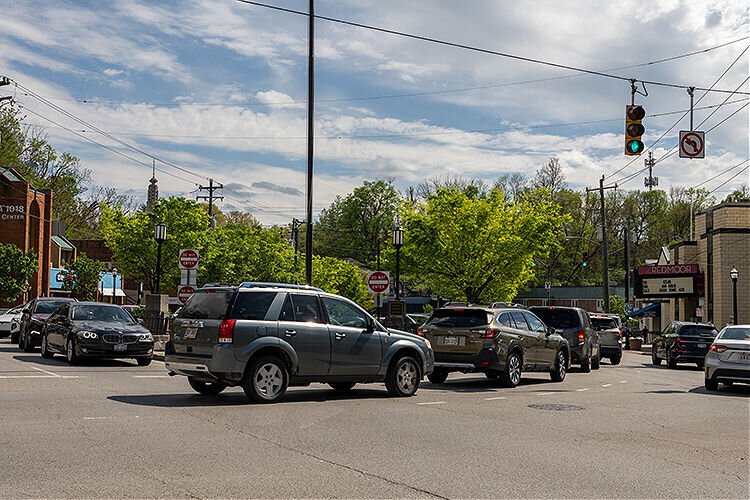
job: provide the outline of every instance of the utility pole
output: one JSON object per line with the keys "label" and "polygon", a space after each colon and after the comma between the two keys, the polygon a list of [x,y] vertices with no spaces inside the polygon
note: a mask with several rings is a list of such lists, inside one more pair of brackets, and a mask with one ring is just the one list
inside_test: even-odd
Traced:
{"label": "utility pole", "polygon": [[307,182],[306,219],[307,223],[306,230],[305,253],[306,275],[306,285],[312,285],[312,265],[313,243],[312,225],[313,191],[313,169],[314,147],[314,0],[309,0],[309,19],[308,72],[308,91],[307,114]]}
{"label": "utility pole", "polygon": [[658,186],[658,177],[652,177],[652,170],[655,164],[655,161],[653,157],[653,152],[649,150],[649,158],[644,160],[644,165],[649,168],[649,173],[648,177],[644,178],[644,186],[648,188],[650,192],[654,186]]}
{"label": "utility pole", "polygon": [[212,210],[213,204],[214,199],[218,199],[222,200],[225,198],[222,196],[214,196],[214,191],[218,190],[223,189],[223,184],[218,184],[214,187],[213,179],[209,179],[209,186],[199,186],[199,191],[208,191],[208,196],[196,196],[196,200],[208,200],[209,205],[208,208],[208,213],[211,220],[213,220]]}
{"label": "utility pole", "polygon": [[294,268],[296,273],[298,264],[299,242],[299,228],[305,222],[293,217],[292,226],[292,234],[294,249]]}
{"label": "utility pole", "polygon": [[600,212],[602,236],[603,279],[602,284],[603,312],[610,312],[609,299],[609,265],[608,246],[606,230],[606,223],[605,202],[604,191],[607,189],[616,189],[618,185],[608,186],[604,187],[604,175],[602,175],[599,184],[599,188],[591,189],[587,188],[587,192],[594,191],[599,191],[600,197]]}
{"label": "utility pole", "polygon": [[630,303],[630,258],[629,235],[629,231],[627,226],[625,226],[624,231],[624,258],[625,280],[625,300],[626,304]]}

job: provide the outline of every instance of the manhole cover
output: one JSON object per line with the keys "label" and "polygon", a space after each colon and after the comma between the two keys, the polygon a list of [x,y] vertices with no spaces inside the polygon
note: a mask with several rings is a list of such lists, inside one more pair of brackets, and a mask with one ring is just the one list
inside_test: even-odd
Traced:
{"label": "manhole cover", "polygon": [[527,406],[530,408],[543,410],[556,411],[579,411],[584,409],[584,407],[575,405],[555,404],[531,404]]}

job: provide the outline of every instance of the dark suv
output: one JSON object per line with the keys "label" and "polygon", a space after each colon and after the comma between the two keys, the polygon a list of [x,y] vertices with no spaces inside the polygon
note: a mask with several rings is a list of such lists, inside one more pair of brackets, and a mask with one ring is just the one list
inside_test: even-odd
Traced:
{"label": "dark suv", "polygon": [[243,283],[240,287],[211,287],[198,289],[177,314],[172,324],[171,338],[166,347],[165,364],[170,373],[184,375],[193,389],[202,394],[217,394],[229,386],[241,386],[248,397],[255,402],[270,403],[280,400],[289,385],[308,385],[313,382],[325,382],[338,391],[350,390],[356,383],[384,382],[389,393],[395,396],[412,396],[417,391],[421,378],[433,370],[433,355],[429,342],[415,335],[385,328],[360,307],[348,299],[310,287],[292,285]]}
{"label": "dark suv", "polygon": [[553,328],[568,341],[571,349],[571,363],[580,364],[582,372],[590,372],[590,370],[599,368],[601,355],[599,334],[594,330],[587,311],[576,307],[538,306],[533,306],[528,309],[533,312],[547,325]]}
{"label": "dark suv", "polygon": [[703,368],[705,357],[718,332],[714,325],[707,324],[673,321],[652,341],[652,364],[659,365],[665,359],[669,368],[675,368],[678,363],[690,362],[695,363],[698,367]]}
{"label": "dark suv", "polygon": [[504,386],[515,387],[520,381],[522,371],[549,371],[553,381],[563,381],[569,365],[570,354],[568,343],[529,311],[516,308],[447,307],[435,310],[429,320],[419,329],[419,333],[431,342],[435,353],[435,368],[428,378],[432,383],[443,383],[451,371],[472,372],[482,372],[490,379],[499,379]]}
{"label": "dark suv", "polygon": [[71,298],[47,297],[39,297],[32,300],[24,307],[20,322],[18,344],[19,348],[27,352],[32,352],[35,347],[41,347],[43,326],[45,322],[57,308],[66,303],[77,301]]}

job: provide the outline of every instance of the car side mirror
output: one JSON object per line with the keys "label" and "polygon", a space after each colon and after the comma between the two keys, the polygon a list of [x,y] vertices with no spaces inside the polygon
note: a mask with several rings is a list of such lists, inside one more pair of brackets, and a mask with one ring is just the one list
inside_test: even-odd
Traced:
{"label": "car side mirror", "polygon": [[138,324],[142,325],[144,324],[144,320],[141,318],[137,318],[136,320]]}
{"label": "car side mirror", "polygon": [[367,333],[371,333],[375,331],[375,324],[373,320],[369,318],[368,317],[365,332]]}
{"label": "car side mirror", "polygon": [[553,335],[556,331],[554,327],[548,327],[547,329],[546,336],[548,336]]}

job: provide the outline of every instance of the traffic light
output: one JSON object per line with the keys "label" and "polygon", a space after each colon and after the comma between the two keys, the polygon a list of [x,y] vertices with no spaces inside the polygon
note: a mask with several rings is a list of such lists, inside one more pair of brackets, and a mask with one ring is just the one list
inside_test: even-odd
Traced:
{"label": "traffic light", "polygon": [[640,121],[645,117],[645,111],[643,107],[639,105],[626,105],[626,112],[625,145],[625,154],[629,156],[639,155],[645,150],[641,137],[646,130]]}
{"label": "traffic light", "polygon": [[582,266],[583,268],[587,268],[588,264],[588,253],[584,252],[582,255]]}

